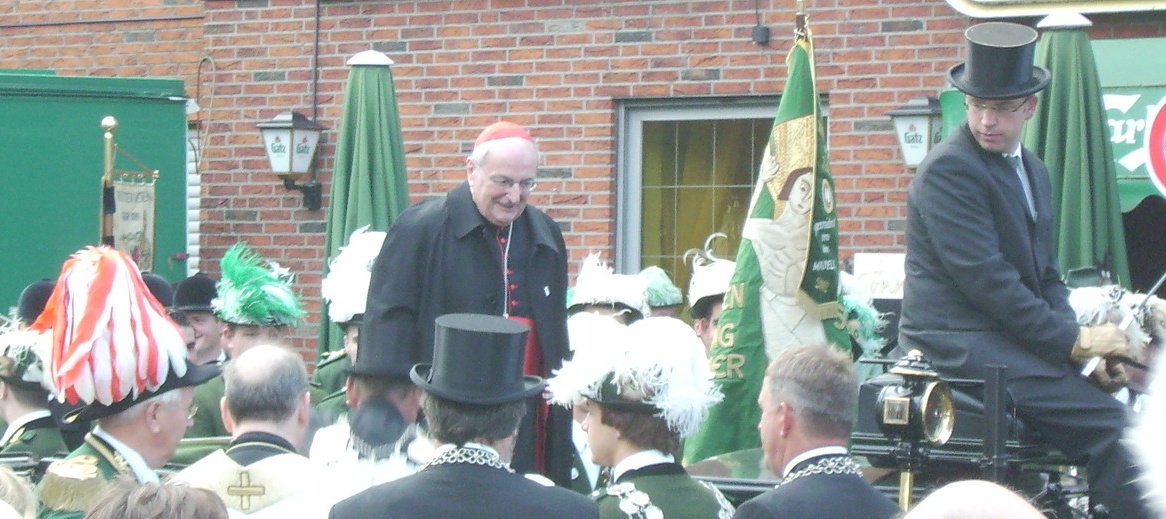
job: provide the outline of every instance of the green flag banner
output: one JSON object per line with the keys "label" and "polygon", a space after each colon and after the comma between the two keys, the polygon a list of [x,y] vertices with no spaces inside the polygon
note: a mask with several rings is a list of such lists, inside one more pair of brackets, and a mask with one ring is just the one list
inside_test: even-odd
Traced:
{"label": "green flag banner", "polygon": [[795,345],[830,343],[850,352],[850,338],[843,325],[843,312],[838,300],[839,287],[838,240],[833,181],[829,172],[825,135],[814,80],[813,51],[808,29],[800,32],[787,58],[788,78],[761,165],[736,260],[736,268],[723,302],[723,311],[710,353],[710,365],[725,399],[711,409],[709,415],[696,434],[686,441],[684,461],[689,464],[720,454],[760,446],[757,427],[760,417],[757,401],[768,359],[782,350]]}

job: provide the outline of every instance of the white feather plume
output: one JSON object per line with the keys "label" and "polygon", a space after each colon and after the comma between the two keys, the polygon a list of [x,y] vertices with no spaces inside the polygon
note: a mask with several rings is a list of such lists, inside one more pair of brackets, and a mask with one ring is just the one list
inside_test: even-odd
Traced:
{"label": "white feather plume", "polygon": [[356,315],[365,313],[367,295],[370,283],[372,266],[380,252],[386,236],[386,232],[368,231],[369,226],[363,226],[350,235],[347,245],[340,248],[339,253],[330,261],[328,274],[321,282],[321,295],[329,304],[329,318],[332,322],[341,323],[350,322]]}

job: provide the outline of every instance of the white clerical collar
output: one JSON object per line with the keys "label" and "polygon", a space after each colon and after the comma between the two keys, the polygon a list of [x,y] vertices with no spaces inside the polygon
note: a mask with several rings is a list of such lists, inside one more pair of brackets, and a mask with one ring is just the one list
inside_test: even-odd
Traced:
{"label": "white clerical collar", "polygon": [[139,483],[145,483],[149,482],[158,483],[159,479],[158,475],[147,463],[141,455],[134,450],[105,431],[98,425],[93,429],[93,434],[107,443],[117,451],[124,458],[134,474]]}
{"label": "white clerical collar", "polygon": [[11,422],[0,440],[0,445],[7,445],[14,435],[18,431],[26,425],[31,422],[38,419],[51,416],[48,410],[43,409],[28,413]]}
{"label": "white clerical collar", "polygon": [[848,454],[847,449],[842,446],[827,446],[813,449],[804,452],[795,457],[787,463],[783,469],[782,477],[788,475],[796,466],[802,462],[815,457],[830,455],[844,455]]}
{"label": "white clerical collar", "polygon": [[665,454],[658,450],[652,449],[638,452],[627,457],[621,461],[613,468],[612,473],[611,481],[618,481],[623,474],[629,471],[652,465],[664,463],[675,463],[675,458],[671,455]]}

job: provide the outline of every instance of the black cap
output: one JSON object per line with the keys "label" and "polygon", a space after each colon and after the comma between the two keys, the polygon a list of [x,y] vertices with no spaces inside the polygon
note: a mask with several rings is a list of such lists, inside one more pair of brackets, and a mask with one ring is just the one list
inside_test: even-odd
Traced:
{"label": "black cap", "polygon": [[174,290],[169,281],[161,276],[151,272],[143,272],[141,275],[143,280],[151,294],[166,308],[170,308],[173,304],[174,300]]}
{"label": "black cap", "polygon": [[206,274],[199,272],[179,282],[176,286],[173,298],[173,306],[175,310],[186,312],[202,312],[213,313],[212,300],[217,296],[216,281]]}
{"label": "black cap", "polygon": [[975,25],[965,31],[968,47],[967,61],[951,68],[948,72],[949,81],[960,91],[979,99],[1014,99],[1028,96],[1042,90],[1050,81],[1049,70],[1039,66],[1034,66],[1035,46],[1038,35],[1034,29],[1023,25],[1005,22],[988,22]]}
{"label": "black cap", "polygon": [[25,325],[31,325],[39,316],[43,312],[44,308],[54,289],[56,283],[45,277],[44,279],[34,282],[27,286],[21,293],[18,300],[18,317]]}
{"label": "black cap", "polygon": [[524,400],[542,391],[545,383],[541,377],[523,375],[524,359],[529,328],[524,324],[499,316],[475,314],[446,314],[435,319],[435,339],[433,364],[416,364],[410,374],[414,383],[427,392],[441,398],[465,404],[494,405]]}

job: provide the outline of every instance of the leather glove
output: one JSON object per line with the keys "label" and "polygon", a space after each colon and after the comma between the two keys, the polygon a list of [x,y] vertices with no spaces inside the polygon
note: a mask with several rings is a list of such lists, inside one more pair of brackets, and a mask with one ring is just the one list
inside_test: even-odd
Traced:
{"label": "leather glove", "polygon": [[1119,361],[1115,359],[1106,359],[1090,376],[1090,381],[1107,393],[1113,393],[1126,386],[1129,381],[1124,365]]}
{"label": "leather glove", "polygon": [[1083,365],[1094,357],[1110,358],[1116,356],[1129,357],[1128,338],[1123,330],[1113,323],[1108,323],[1096,326],[1081,326],[1079,335],[1070,355],[1071,361],[1077,365]]}

